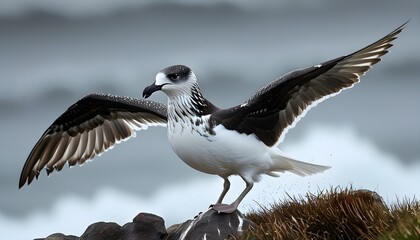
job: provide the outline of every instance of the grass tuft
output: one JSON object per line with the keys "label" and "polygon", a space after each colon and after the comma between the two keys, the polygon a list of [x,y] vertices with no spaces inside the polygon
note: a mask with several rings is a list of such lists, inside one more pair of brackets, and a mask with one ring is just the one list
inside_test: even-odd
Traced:
{"label": "grass tuft", "polygon": [[414,199],[396,203],[389,208],[377,193],[367,190],[354,190],[350,188],[335,188],[315,194],[308,193],[304,196],[295,197],[289,196],[290,198],[252,212],[246,216],[255,224],[242,238],[247,240],[262,239],[373,239],[420,239],[420,203]]}

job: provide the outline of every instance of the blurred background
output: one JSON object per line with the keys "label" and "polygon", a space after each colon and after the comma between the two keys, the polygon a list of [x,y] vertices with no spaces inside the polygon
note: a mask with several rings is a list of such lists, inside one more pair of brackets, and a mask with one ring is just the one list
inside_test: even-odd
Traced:
{"label": "blurred background", "polygon": [[[81,167],[67,168],[48,177],[43,172],[39,180],[18,190],[18,181],[22,167],[30,151],[46,128],[68,107],[84,95],[94,92],[140,97],[144,87],[152,83],[157,72],[168,65],[183,64],[190,66],[198,77],[204,95],[218,107],[227,107],[241,103],[270,81],[292,70],[309,66],[355,51],[379,39],[406,21],[411,20],[389,53],[354,87],[312,109],[287,135],[279,149],[303,161],[333,166],[325,173],[303,178],[287,173],[278,178],[263,177],[240,207],[241,211],[248,212],[263,205],[287,199],[286,194],[299,195],[339,186],[370,189],[378,192],[388,204],[420,195],[420,79],[420,2],[415,0],[399,1],[343,1],[321,0],[241,1],[193,1],[189,0],[167,1],[137,1],[131,0],[107,1],[1,0],[0,6],[0,229],[5,239],[27,239],[46,236],[55,232],[80,235],[89,224],[98,221],[114,221],[120,224],[130,221],[138,212],[151,212],[164,217],[167,227],[193,217],[215,202],[223,186],[220,177],[202,174],[188,167],[171,151],[164,128],[151,128]],[[245,184],[233,176],[233,187],[226,200],[231,202],[242,190]],[[163,92],[152,96],[153,100],[167,102]]]}

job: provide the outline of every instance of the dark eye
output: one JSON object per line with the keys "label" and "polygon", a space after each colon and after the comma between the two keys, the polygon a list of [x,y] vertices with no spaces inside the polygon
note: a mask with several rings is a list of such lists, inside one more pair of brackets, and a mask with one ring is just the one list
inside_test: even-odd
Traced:
{"label": "dark eye", "polygon": [[171,80],[173,81],[178,79],[179,75],[176,73],[172,73],[174,74],[169,74],[167,77]]}

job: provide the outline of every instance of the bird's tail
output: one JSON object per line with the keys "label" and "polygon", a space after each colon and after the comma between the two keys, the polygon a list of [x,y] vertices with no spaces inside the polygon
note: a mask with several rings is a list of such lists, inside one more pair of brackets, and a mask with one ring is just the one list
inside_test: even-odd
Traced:
{"label": "bird's tail", "polygon": [[303,162],[298,160],[296,160],[284,155],[280,150],[277,151],[274,154],[270,154],[270,156],[273,161],[273,165],[271,169],[271,171],[276,172],[281,172],[288,171],[297,175],[301,176],[305,176],[323,172],[331,167],[328,166],[318,165],[310,163]]}

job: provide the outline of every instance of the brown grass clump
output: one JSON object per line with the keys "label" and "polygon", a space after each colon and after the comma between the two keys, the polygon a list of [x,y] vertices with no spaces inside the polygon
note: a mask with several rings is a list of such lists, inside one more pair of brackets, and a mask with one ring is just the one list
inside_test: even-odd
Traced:
{"label": "brown grass clump", "polygon": [[[243,239],[251,240],[256,239],[297,239],[420,239],[420,203],[414,200],[408,203],[398,204],[390,209],[385,205],[380,196],[373,192],[365,190],[340,189],[336,188],[325,192],[321,192],[317,194],[308,194],[303,197],[290,197],[289,200],[277,203],[268,208],[262,207],[262,209],[252,213],[247,216],[254,224],[253,228],[243,236]],[[408,237],[401,238],[403,235]]]}
{"label": "brown grass clump", "polygon": [[398,239],[412,240],[416,240],[420,239],[420,203],[414,199],[410,200],[406,200],[402,202],[399,202],[392,206],[391,207],[392,216],[391,223],[392,221],[392,226],[391,230],[383,235],[381,239],[385,240]]}

